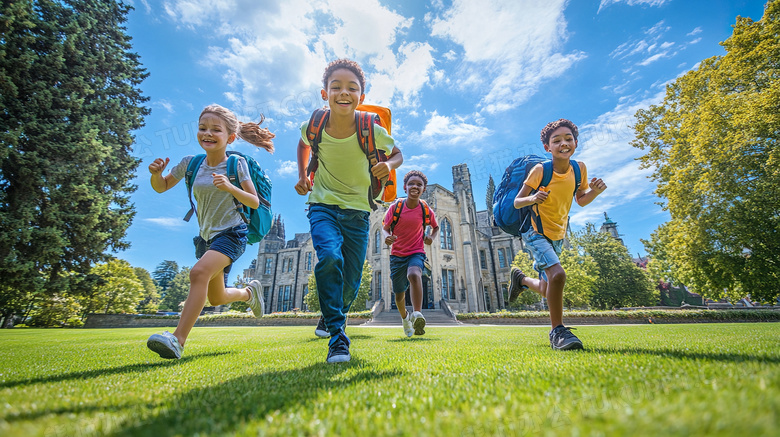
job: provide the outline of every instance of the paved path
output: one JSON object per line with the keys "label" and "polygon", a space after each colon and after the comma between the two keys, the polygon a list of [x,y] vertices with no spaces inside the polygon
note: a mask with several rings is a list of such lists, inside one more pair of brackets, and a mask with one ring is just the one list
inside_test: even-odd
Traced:
{"label": "paved path", "polygon": [[[380,313],[369,322],[360,325],[366,327],[378,327],[382,326],[395,327],[401,327],[402,325],[400,316],[396,308],[388,311],[384,311]],[[447,315],[441,310],[433,310],[425,309],[421,311],[426,320],[426,326],[455,326],[462,325],[457,320]],[[411,311],[411,307],[406,309]]]}

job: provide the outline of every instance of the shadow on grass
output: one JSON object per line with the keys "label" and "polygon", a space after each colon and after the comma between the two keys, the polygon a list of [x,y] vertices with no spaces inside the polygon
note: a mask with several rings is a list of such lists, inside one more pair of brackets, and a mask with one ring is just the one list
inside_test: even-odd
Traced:
{"label": "shadow on grass", "polygon": [[[208,357],[213,357],[236,353],[231,351],[224,352],[210,352],[198,354],[188,355],[178,360],[172,360],[158,361],[147,363],[140,363],[121,366],[110,368],[105,368],[60,374],[17,381],[12,381],[0,383],[0,389],[6,388],[10,388],[41,383],[60,382],[70,380],[80,380],[102,376],[122,374],[127,374],[144,372],[164,367],[168,367],[177,365],[201,358]],[[152,359],[158,359],[155,355]]]}
{"label": "shadow on grass", "polygon": [[670,349],[649,349],[638,347],[606,348],[600,347],[590,347],[586,346],[585,352],[606,354],[629,355],[651,355],[661,357],[666,357],[690,360],[701,360],[731,362],[754,362],[775,364],[780,363],[780,357],[733,353],[727,353],[692,351],[686,351]]}
{"label": "shadow on grass", "polygon": [[[374,337],[370,335],[360,334],[351,334],[347,333],[347,335],[351,341],[358,340],[373,339]],[[314,342],[321,341],[328,342],[330,337],[311,337],[304,340],[307,342]]]}
{"label": "shadow on grass", "polygon": [[[288,410],[297,411],[310,409],[321,395],[342,390],[354,385],[402,376],[400,371],[378,371],[367,367],[364,361],[354,358],[349,363],[337,364],[318,363],[302,368],[243,376],[214,385],[192,390],[160,403],[160,410],[150,417],[139,418],[138,424],[135,419],[117,426],[112,436],[152,435],[159,437],[200,434],[211,435],[233,434],[247,422],[260,419],[278,410]],[[346,378],[341,375],[350,370]]]}
{"label": "shadow on grass", "polygon": [[416,336],[414,337],[403,337],[395,338],[387,340],[389,342],[400,342],[398,343],[407,342],[424,342],[437,341],[441,341],[441,338],[424,337]]}

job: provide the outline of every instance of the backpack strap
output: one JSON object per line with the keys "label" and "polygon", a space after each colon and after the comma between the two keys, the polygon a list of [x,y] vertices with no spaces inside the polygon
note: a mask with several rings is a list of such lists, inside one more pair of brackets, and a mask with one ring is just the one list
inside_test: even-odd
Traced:
{"label": "backpack strap", "polygon": [[194,155],[188,164],[185,176],[185,182],[191,207],[183,219],[185,221],[189,222],[193,214],[196,210],[192,197],[192,189],[197,172],[206,156],[205,154]]}
{"label": "backpack strap", "polygon": [[[227,161],[226,168],[227,177],[233,185],[239,188],[242,188],[238,178],[238,156],[234,154],[230,154]],[[249,224],[249,218],[245,206],[233,196],[233,200],[236,210],[244,222],[244,223]]]}
{"label": "backpack strap", "polygon": [[306,131],[307,141],[308,139],[312,152],[312,156],[306,170],[307,175],[311,175],[318,168],[318,147],[322,137],[322,133],[329,117],[329,108],[318,108],[311,115]]}
{"label": "backpack strap", "polygon": [[[543,175],[539,186],[534,192],[538,191],[538,188],[546,187],[551,182],[553,171],[553,165],[552,160],[542,162],[543,170]],[[573,196],[575,196],[581,184],[581,170],[578,162],[574,160],[570,160],[570,165],[574,173],[575,179],[575,184]],[[534,204],[535,210],[532,206],[533,218],[537,226],[537,229],[540,234],[543,234],[543,229],[539,211],[538,204]]]}
{"label": "backpack strap", "polygon": [[431,218],[430,209],[428,205],[424,200],[420,199],[420,202],[422,206],[423,220],[423,232],[425,232],[425,228],[431,224]]}
{"label": "backpack strap", "polygon": [[[364,111],[356,111],[356,122],[358,137],[358,141],[369,162],[369,172],[380,161],[378,152],[376,146],[374,131],[374,125],[379,115]],[[372,211],[378,209],[374,200],[386,183],[388,178],[377,179],[370,173],[371,185],[368,190],[368,202],[371,207]]]}
{"label": "backpack strap", "polygon": [[391,221],[390,226],[390,232],[393,233],[395,227],[400,219],[401,212],[405,204],[405,199],[401,198],[396,201],[392,206],[393,212]]}
{"label": "backpack strap", "polygon": [[581,171],[580,167],[579,162],[578,162],[574,160],[570,160],[570,165],[571,165],[574,172],[575,178],[575,186],[573,196],[575,196],[581,185]]}

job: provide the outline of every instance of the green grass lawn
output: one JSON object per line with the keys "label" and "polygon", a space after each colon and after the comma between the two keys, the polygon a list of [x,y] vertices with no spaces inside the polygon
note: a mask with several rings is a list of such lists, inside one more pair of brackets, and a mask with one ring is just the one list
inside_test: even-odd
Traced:
{"label": "green grass lawn", "polygon": [[737,435],[742,436],[777,435],[780,415],[780,325],[773,323],[610,326],[584,326],[575,331],[586,345],[586,351],[560,352],[550,350],[545,327],[429,327],[426,336],[410,339],[402,338],[402,329],[350,327],[353,361],[345,364],[326,364],[327,340],[314,339],[313,327],[194,328],[180,361],[164,361],[145,348],[145,340],[155,329],[77,330],[0,330],[0,436],[70,436],[281,435],[407,435],[452,436],[591,435]]}

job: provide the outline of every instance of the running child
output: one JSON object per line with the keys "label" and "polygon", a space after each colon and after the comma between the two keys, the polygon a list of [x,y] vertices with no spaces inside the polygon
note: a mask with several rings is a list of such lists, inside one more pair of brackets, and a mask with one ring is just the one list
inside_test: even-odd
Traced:
{"label": "running child", "polygon": [[[407,194],[407,199],[398,199],[388,210],[384,218],[383,235],[385,243],[392,246],[390,261],[391,276],[396,305],[400,314],[405,335],[409,338],[413,335],[424,335],[426,321],[421,311],[423,295],[422,282],[422,274],[426,257],[424,245],[430,245],[438,235],[439,227],[433,212],[420,197],[425,192],[427,185],[427,178],[421,171],[413,170],[404,175],[404,189]],[[413,312],[407,311],[405,297],[406,289],[410,290]],[[427,231],[429,225],[433,232]]]}
{"label": "running child", "polygon": [[[551,348],[558,350],[583,349],[583,344],[562,322],[563,300],[563,292],[566,279],[566,274],[560,263],[559,257],[568,223],[568,217],[576,184],[573,165],[578,165],[581,173],[581,181],[587,181],[587,172],[585,164],[571,159],[577,147],[578,127],[568,119],[560,119],[546,125],[540,135],[545,150],[552,154],[553,169],[551,182],[545,187],[540,187],[543,174],[543,164],[537,164],[529,173],[514,201],[514,207],[518,209],[529,205],[537,205],[538,219],[531,220],[532,227],[521,235],[525,250],[529,253],[534,261],[534,268],[539,274],[539,279],[530,278],[516,267],[512,267],[510,283],[510,302],[523,290],[529,288],[547,299],[552,329],[549,334]],[[580,206],[586,206],[608,187],[601,179],[593,178],[588,184],[580,183],[574,197]]]}
{"label": "running child", "polygon": [[384,178],[403,163],[403,158],[393,139],[384,128],[376,124],[374,130],[376,148],[388,154],[388,160],[377,164],[371,168],[358,140],[357,131],[356,108],[365,98],[366,79],[361,68],[356,62],[346,59],[338,59],[328,65],[323,76],[322,99],[328,103],[330,113],[323,130],[317,153],[318,165],[314,184],[309,180],[306,170],[311,152],[310,142],[306,134],[308,121],[302,124],[297,154],[299,180],[294,187],[299,195],[310,193],[307,202],[311,236],[318,260],[314,271],[323,320],[330,337],[327,363],[345,362],[350,360],[350,341],[344,330],[347,313],[359,290],[368,241],[369,227],[371,173],[378,178]]}
{"label": "running child", "polygon": [[[263,119],[258,123],[243,123],[229,110],[214,103],[204,108],[200,115],[197,136],[198,142],[205,152],[206,156],[196,173],[192,189],[197,205],[199,236],[194,238],[197,261],[190,272],[190,290],[181,313],[179,322],[173,334],[167,331],[148,337],[147,346],[163,358],[179,360],[188,336],[205,304],[207,298],[212,305],[221,305],[239,301],[247,301],[256,317],[262,317],[264,304],[259,281],[250,281],[249,287],[240,289],[225,287],[232,264],[245,252],[248,229],[237,209],[233,199],[251,208],[258,208],[260,201],[250,176],[248,165],[243,157],[238,158],[238,179],[241,185],[240,189],[231,183],[227,176],[227,145],[239,138],[272,153],[274,149],[272,141],[275,135],[260,126]],[[190,155],[185,157],[163,178],[162,173],[169,162],[169,158],[157,158],[149,166],[152,188],[159,193],[169,190],[185,177],[189,163],[194,157]]]}

